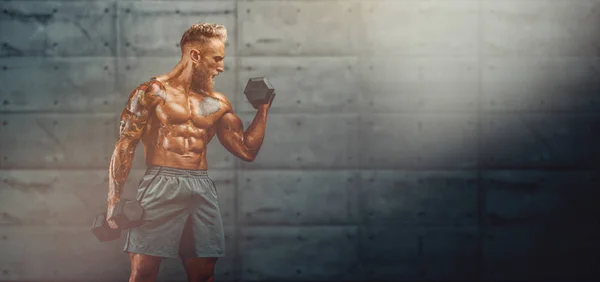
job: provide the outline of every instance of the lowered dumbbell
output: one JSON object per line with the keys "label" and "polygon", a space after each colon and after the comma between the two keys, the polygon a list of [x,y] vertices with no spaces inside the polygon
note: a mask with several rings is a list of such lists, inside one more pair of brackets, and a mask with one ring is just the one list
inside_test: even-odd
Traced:
{"label": "lowered dumbbell", "polygon": [[256,110],[262,104],[269,104],[269,108],[275,96],[275,90],[269,81],[264,77],[256,77],[254,78],[250,78],[245,87],[244,93],[249,101],[253,106]]}
{"label": "lowered dumbbell", "polygon": [[143,217],[143,208],[136,200],[125,200],[125,201],[121,201],[115,205],[114,212],[114,221],[119,227],[115,229],[109,227],[106,217],[106,213],[99,214],[94,220],[91,230],[100,242],[115,240],[119,238],[122,230],[138,227],[143,224],[142,215]]}
{"label": "lowered dumbbell", "polygon": [[121,236],[121,228],[111,229],[106,220],[106,213],[101,213],[95,217],[91,230],[100,242],[111,241],[117,239]]}

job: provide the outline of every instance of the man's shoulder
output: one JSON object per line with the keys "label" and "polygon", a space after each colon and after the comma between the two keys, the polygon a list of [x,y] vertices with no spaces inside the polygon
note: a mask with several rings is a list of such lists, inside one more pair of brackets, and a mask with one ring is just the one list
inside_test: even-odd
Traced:
{"label": "man's shoulder", "polygon": [[126,107],[130,111],[134,112],[139,110],[143,108],[148,110],[161,103],[165,102],[167,98],[167,94],[163,84],[159,81],[153,78],[138,85],[131,93],[128,99]]}
{"label": "man's shoulder", "polygon": [[231,108],[232,106],[227,97],[223,94],[219,92],[213,90],[212,97],[218,100],[222,103],[224,104],[224,106]]}
{"label": "man's shoulder", "polygon": [[163,83],[154,77],[151,78],[151,79],[144,82],[139,85],[135,90],[143,93],[144,98],[151,100],[161,100],[165,101],[167,98],[167,94],[166,89]]}

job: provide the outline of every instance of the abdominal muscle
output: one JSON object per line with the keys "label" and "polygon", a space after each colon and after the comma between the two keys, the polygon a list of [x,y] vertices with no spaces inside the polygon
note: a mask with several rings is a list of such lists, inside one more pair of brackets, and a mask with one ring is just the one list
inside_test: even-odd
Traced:
{"label": "abdominal muscle", "polygon": [[164,166],[187,169],[200,170],[207,169],[206,154],[206,146],[209,140],[209,136],[206,130],[195,127],[189,120],[186,124],[169,125],[158,125],[159,128],[148,128],[152,132],[145,137],[143,141],[145,150],[146,162],[148,165],[159,166]]}

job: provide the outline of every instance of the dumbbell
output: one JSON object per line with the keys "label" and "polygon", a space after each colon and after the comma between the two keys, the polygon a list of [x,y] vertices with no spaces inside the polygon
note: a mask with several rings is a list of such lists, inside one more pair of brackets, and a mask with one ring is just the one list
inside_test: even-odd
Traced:
{"label": "dumbbell", "polygon": [[100,242],[115,240],[119,238],[122,230],[138,227],[143,224],[142,215],[143,217],[143,208],[136,200],[125,200],[115,204],[114,215],[115,213],[114,220],[119,227],[113,230],[108,224],[107,219],[107,214],[104,212],[95,217],[91,230]]}
{"label": "dumbbell", "polygon": [[245,88],[244,93],[249,101],[253,106],[256,110],[262,104],[269,104],[269,108],[275,96],[275,90],[272,86],[270,82],[264,77],[257,77],[253,78],[250,78],[247,83]]}
{"label": "dumbbell", "polygon": [[100,242],[110,241],[118,239],[121,235],[121,228],[111,229],[106,220],[107,213],[101,213],[95,217],[91,230]]}

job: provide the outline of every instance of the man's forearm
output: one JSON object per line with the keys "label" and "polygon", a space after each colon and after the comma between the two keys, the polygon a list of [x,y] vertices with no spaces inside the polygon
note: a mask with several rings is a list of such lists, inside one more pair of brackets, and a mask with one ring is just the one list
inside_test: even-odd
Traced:
{"label": "man's forearm", "polygon": [[119,200],[126,181],[128,175],[132,166],[132,162],[134,153],[134,146],[129,146],[122,144],[117,144],[113,153],[110,164],[109,169],[109,182],[108,201],[114,202]]}
{"label": "man's forearm", "polygon": [[257,155],[263,142],[266,130],[266,124],[268,111],[268,107],[262,105],[258,110],[251,124],[244,133],[244,137],[243,141],[250,154],[254,157]]}

